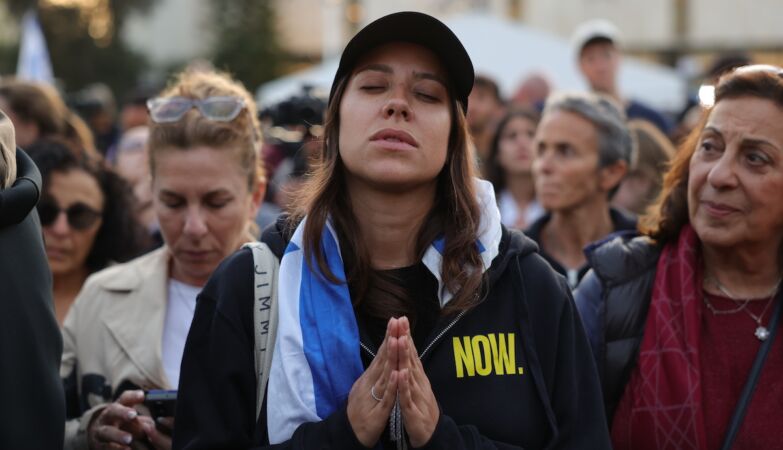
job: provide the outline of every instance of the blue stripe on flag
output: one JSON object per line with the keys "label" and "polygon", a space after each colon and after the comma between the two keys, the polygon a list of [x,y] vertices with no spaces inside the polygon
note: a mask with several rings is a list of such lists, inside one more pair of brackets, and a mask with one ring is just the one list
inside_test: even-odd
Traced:
{"label": "blue stripe on flag", "polygon": [[[302,264],[302,282],[300,292],[300,319],[304,352],[312,373],[316,410],[319,417],[326,418],[344,404],[354,382],[364,371],[359,352],[359,340],[358,329],[348,288],[346,283],[333,284],[322,275],[311,272],[310,267],[318,268],[317,262],[314,257],[310,264]],[[339,280],[345,280],[345,275],[337,244],[327,227],[323,228],[322,247],[329,269]]]}
{"label": "blue stripe on flag", "polygon": [[[442,255],[445,249],[445,236],[441,236],[433,241],[432,246]],[[479,253],[483,253],[486,249],[480,240],[476,240],[477,250],[478,248]]]}
{"label": "blue stripe on flag", "polygon": [[444,236],[440,236],[433,241],[432,246],[442,255],[445,249],[445,238]]}
{"label": "blue stripe on flag", "polygon": [[300,250],[300,247],[296,245],[293,241],[290,241],[284,252],[284,255],[286,255],[292,252],[294,252]]}

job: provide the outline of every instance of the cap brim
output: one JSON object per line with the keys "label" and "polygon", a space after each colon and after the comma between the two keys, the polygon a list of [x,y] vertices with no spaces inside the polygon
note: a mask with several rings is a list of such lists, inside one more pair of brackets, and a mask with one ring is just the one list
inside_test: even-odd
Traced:
{"label": "cap brim", "polygon": [[438,57],[445,68],[456,98],[467,111],[468,97],[474,83],[474,69],[468,53],[457,37],[444,23],[433,17],[423,13],[406,11],[387,15],[367,25],[352,38],[344,49],[330,92],[330,103],[338,82],[352,71],[356,63],[369,51],[381,45],[391,42],[408,42],[420,45],[430,50]]}

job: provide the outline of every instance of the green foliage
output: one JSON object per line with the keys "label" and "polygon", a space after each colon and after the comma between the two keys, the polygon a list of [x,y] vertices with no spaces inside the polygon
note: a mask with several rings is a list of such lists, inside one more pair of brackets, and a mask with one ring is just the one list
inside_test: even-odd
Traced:
{"label": "green foliage", "polygon": [[217,68],[228,71],[245,84],[251,92],[261,84],[275,78],[281,74],[281,67],[286,58],[278,43],[275,28],[274,6],[272,0],[211,0],[212,12],[210,21],[214,29],[213,62]]}

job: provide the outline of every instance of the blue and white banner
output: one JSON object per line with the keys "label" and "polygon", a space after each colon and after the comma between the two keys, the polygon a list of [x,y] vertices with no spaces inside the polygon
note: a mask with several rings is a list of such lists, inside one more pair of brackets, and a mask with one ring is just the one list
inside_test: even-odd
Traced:
{"label": "blue and white banner", "polygon": [[[303,240],[306,217],[296,229],[281,261],[278,290],[279,313],[278,332],[269,378],[267,404],[267,421],[270,443],[275,444],[289,440],[300,424],[323,420],[344,405],[353,384],[364,371],[360,355],[359,334],[347,283],[331,283],[318,270],[317,261],[306,264]],[[496,204],[492,185],[488,182],[476,179],[477,198],[481,212],[478,243],[483,263],[482,271],[486,271],[498,253],[501,236],[500,214]],[[345,274],[337,235],[331,225],[327,224],[322,233],[321,251],[329,268],[338,279],[345,280]],[[444,288],[441,275],[443,239],[435,241],[425,253],[423,262],[438,280],[440,304],[445,307],[453,295]]]}
{"label": "blue and white banner", "polygon": [[19,57],[17,67],[17,78],[23,80],[50,84],[54,85],[54,78],[46,42],[40,24],[34,11],[31,10],[26,12],[22,19]]}

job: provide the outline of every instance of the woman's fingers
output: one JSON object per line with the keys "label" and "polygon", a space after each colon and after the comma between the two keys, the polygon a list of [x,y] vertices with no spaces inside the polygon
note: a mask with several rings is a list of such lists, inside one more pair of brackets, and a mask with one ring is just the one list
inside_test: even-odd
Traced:
{"label": "woman's fingers", "polygon": [[100,447],[98,448],[123,449],[128,449],[133,439],[131,434],[123,431],[116,427],[111,425],[98,425],[95,430],[94,440]]}
{"label": "woman's fingers", "polygon": [[[389,342],[392,338],[396,339],[397,327],[397,319],[391,318],[387,324],[386,333],[384,339],[375,356],[367,369],[367,372],[371,372],[377,377],[381,376],[378,372],[384,372],[384,365],[389,356],[390,351],[389,348]],[[392,368],[396,368],[396,363]]]}
{"label": "woman's fingers", "polygon": [[[433,393],[429,387],[423,387],[414,382],[411,371],[406,369],[401,372],[400,379],[400,403],[403,420],[411,442],[414,447],[421,447],[428,442],[433,434],[439,418],[440,412]],[[426,373],[421,376],[426,377]]]}
{"label": "woman's fingers", "polygon": [[371,447],[376,444],[388,422],[389,416],[395,402],[398,385],[397,365],[399,344],[397,336],[398,326],[396,319],[391,319],[388,324],[386,336],[377,354],[367,369],[354,384],[349,395],[347,409],[348,421],[357,439],[366,447]]}
{"label": "woman's fingers", "polygon": [[175,418],[173,416],[170,416],[166,417],[159,417],[157,420],[157,424],[161,426],[164,430],[167,430],[169,435],[173,431],[174,427]]}
{"label": "woman's fingers", "polygon": [[381,416],[388,417],[395,403],[398,389],[398,371],[393,371],[390,375],[388,381],[385,386],[384,390],[380,391],[376,388],[375,392],[380,395],[381,401],[377,402],[376,408],[379,408]]}
{"label": "woman's fingers", "polygon": [[137,418],[139,413],[134,409],[115,402],[110,404],[102,410],[97,420],[98,425],[119,425]]}
{"label": "woman's fingers", "polygon": [[143,390],[129,390],[123,392],[115,402],[125,406],[131,407],[137,404],[143,403],[145,396]]}

